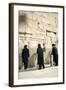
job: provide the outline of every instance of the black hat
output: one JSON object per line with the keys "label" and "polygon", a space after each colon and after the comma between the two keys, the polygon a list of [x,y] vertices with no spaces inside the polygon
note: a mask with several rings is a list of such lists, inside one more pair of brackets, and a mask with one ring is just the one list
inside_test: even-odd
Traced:
{"label": "black hat", "polygon": [[27,45],[25,45],[24,48],[27,48]]}
{"label": "black hat", "polygon": [[41,44],[38,44],[38,47],[41,47]]}
{"label": "black hat", "polygon": [[52,46],[55,46],[55,44],[52,44]]}

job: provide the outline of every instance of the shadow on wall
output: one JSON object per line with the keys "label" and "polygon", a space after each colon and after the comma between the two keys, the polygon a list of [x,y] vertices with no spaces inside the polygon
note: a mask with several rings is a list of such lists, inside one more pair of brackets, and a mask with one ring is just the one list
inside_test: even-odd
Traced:
{"label": "shadow on wall", "polygon": [[38,64],[36,62],[37,54],[35,52],[30,58],[29,63],[29,67],[35,67],[35,64]]}
{"label": "shadow on wall", "polygon": [[19,63],[18,61],[19,65],[19,69],[21,69],[23,66],[23,62],[22,57],[20,52],[19,54]]}

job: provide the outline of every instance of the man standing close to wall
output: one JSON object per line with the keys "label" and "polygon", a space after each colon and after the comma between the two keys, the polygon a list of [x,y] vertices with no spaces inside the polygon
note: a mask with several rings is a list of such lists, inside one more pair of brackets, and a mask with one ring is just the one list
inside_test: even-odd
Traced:
{"label": "man standing close to wall", "polygon": [[58,66],[58,52],[56,47],[55,44],[52,44],[52,48],[53,60],[55,62],[55,66]]}
{"label": "man standing close to wall", "polygon": [[44,58],[43,53],[43,49],[42,49],[40,44],[38,44],[37,53],[38,57],[38,61],[39,69],[41,69],[42,65],[44,69],[45,68],[44,63]]}
{"label": "man standing close to wall", "polygon": [[27,69],[28,65],[29,52],[29,48],[28,50],[27,45],[25,45],[23,50],[22,51],[22,57],[24,65],[24,69]]}

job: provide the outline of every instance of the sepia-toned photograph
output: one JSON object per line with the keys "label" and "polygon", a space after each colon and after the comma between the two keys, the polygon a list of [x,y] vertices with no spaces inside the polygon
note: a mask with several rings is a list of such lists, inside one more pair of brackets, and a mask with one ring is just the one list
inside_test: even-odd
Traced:
{"label": "sepia-toned photograph", "polygon": [[[26,78],[37,78],[42,77],[40,78],[51,77],[58,77],[58,13],[48,12],[36,12],[22,11],[23,10],[19,11],[19,25],[18,29],[19,37],[18,44],[19,42],[19,79]],[[28,75],[26,75],[26,72],[28,72]],[[24,74],[23,76],[23,72],[25,72]],[[35,72],[35,76],[34,74]]]}
{"label": "sepia-toned photograph", "polygon": [[25,86],[42,85],[63,84],[64,82],[64,6],[47,5],[33,4],[25,4],[15,3],[11,3],[9,6],[9,86]]}

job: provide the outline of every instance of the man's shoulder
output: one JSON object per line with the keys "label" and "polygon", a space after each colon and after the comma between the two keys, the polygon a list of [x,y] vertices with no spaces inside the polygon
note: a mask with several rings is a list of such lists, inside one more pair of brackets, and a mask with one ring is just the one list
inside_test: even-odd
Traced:
{"label": "man's shoulder", "polygon": [[29,51],[29,49],[27,48],[25,49]]}

